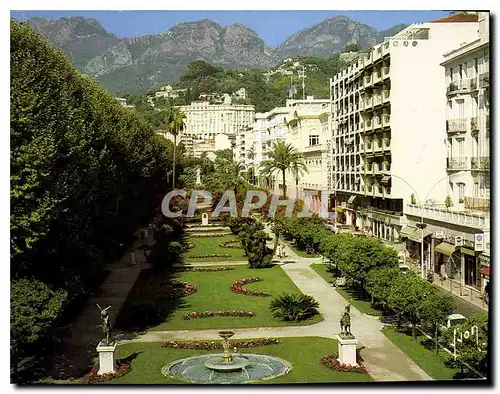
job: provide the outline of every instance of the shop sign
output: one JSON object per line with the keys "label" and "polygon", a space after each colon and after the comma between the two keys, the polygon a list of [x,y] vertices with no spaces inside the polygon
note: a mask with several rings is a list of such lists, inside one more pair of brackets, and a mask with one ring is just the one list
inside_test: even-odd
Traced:
{"label": "shop sign", "polygon": [[444,231],[436,231],[434,235],[434,238],[440,239],[444,238]]}
{"label": "shop sign", "polygon": [[463,237],[461,236],[455,236],[454,243],[456,247],[459,246],[463,246]]}
{"label": "shop sign", "polygon": [[482,234],[475,234],[474,237],[474,250],[477,251],[484,251],[484,235]]}

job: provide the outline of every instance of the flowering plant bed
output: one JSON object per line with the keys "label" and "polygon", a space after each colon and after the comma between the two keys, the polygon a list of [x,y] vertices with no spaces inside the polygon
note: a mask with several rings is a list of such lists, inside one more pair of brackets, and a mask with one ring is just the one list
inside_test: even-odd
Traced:
{"label": "flowering plant bed", "polygon": [[179,289],[178,288],[174,289],[171,293],[167,294],[166,298],[168,298],[172,299],[190,295],[194,293],[198,290],[196,285],[186,282],[176,282],[179,284],[183,285],[183,287]]}
{"label": "flowering plant bed", "polygon": [[187,258],[191,258],[195,259],[202,258],[221,257],[232,257],[228,254],[223,254],[215,253],[213,254],[197,254],[187,255]]}
{"label": "flowering plant bed", "polygon": [[212,272],[227,271],[234,270],[234,267],[229,266],[223,267],[225,266],[222,266],[218,267],[184,267],[180,269],[181,271],[194,272]]}
{"label": "flowering plant bed", "polygon": [[234,310],[230,311],[212,311],[196,312],[192,312],[188,314],[184,315],[184,320],[188,320],[192,319],[212,317],[222,316],[235,317],[251,317],[255,316],[255,312],[237,311]]}
{"label": "flowering plant bed", "polygon": [[228,248],[243,249],[241,245],[239,245],[240,240],[232,240],[230,241],[223,241],[218,245],[223,248]]}
{"label": "flowering plant bed", "polygon": [[187,232],[207,232],[211,231],[215,232],[220,231],[228,231],[229,229],[228,227],[219,225],[213,225],[211,226],[197,226],[189,227],[184,230]]}
{"label": "flowering plant bed", "polygon": [[356,366],[350,366],[352,365],[342,363],[337,360],[335,356],[331,355],[328,355],[321,358],[321,363],[330,368],[337,371],[346,372],[353,372],[358,373],[367,374],[366,368],[364,365]]}
{"label": "flowering plant bed", "polygon": [[[166,341],[160,346],[164,348],[183,349],[208,350],[220,350],[222,345],[222,341]],[[232,341],[230,344],[239,349],[245,348],[249,348],[265,346],[279,343],[279,340],[276,338],[257,338],[252,340],[244,341]]]}
{"label": "flowering plant bed", "polygon": [[87,379],[87,384],[97,384],[112,380],[122,376],[128,373],[131,369],[131,361],[117,360],[116,364],[116,369],[115,373],[109,373],[101,375],[98,375],[99,368],[99,364],[97,363],[93,365]]}
{"label": "flowering plant bed", "polygon": [[196,233],[190,234],[190,237],[194,237],[192,238],[199,237],[220,237],[230,235],[233,233],[229,232],[219,232],[217,233]]}
{"label": "flowering plant bed", "polygon": [[246,295],[260,296],[265,297],[266,297],[273,295],[267,292],[260,291],[250,290],[243,288],[243,285],[250,283],[260,282],[264,280],[263,279],[258,277],[254,277],[250,278],[247,278],[233,282],[230,287],[232,292],[239,293]]}

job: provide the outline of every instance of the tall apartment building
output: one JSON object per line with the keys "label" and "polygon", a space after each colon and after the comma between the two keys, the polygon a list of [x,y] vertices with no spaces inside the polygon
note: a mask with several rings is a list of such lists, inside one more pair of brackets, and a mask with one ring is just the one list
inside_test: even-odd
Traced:
{"label": "tall apartment building", "polygon": [[224,104],[211,104],[208,102],[193,102],[189,105],[181,106],[180,109],[186,116],[184,134],[189,135],[198,140],[209,140],[214,139],[217,134],[236,134],[245,128],[252,125],[254,121],[255,110],[253,105],[246,105],[232,104],[230,97],[226,97]]}
{"label": "tall apartment building", "polygon": [[410,224],[419,221],[422,216],[428,225],[426,230],[432,231],[429,241],[430,245],[430,256],[428,267],[440,274],[444,274],[458,281],[463,285],[482,290],[489,279],[490,249],[490,122],[489,114],[490,102],[489,75],[489,13],[479,12],[479,33],[475,39],[444,54],[444,60],[441,64],[445,75],[445,84],[442,95],[446,108],[446,128],[442,136],[446,143],[446,158],[442,160],[448,176],[447,194],[440,196],[440,202],[447,200],[448,207],[442,204],[424,207],[417,204],[408,206],[406,212]]}
{"label": "tall apartment building", "polygon": [[446,108],[442,94],[445,84],[445,75],[441,65],[443,54],[475,38],[477,34],[478,24],[467,17],[465,22],[447,22],[443,20],[430,23],[414,24],[361,54],[330,80],[332,108],[332,163],[331,189],[334,193],[334,203],[338,208],[340,220],[376,236],[391,241],[397,241],[403,237],[406,224],[403,207],[413,199],[419,202],[441,197],[446,191],[446,167],[442,164],[446,154],[445,135]]}

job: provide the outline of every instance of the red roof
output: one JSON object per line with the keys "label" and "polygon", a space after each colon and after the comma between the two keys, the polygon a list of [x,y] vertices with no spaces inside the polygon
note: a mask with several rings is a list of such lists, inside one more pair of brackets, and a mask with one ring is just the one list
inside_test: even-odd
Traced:
{"label": "red roof", "polygon": [[456,13],[437,20],[432,21],[429,23],[446,23],[465,22],[477,22],[478,20],[478,16],[477,14],[465,13]]}
{"label": "red roof", "polygon": [[488,266],[489,267],[485,267],[480,270],[480,273],[485,276],[490,276],[490,267]]}

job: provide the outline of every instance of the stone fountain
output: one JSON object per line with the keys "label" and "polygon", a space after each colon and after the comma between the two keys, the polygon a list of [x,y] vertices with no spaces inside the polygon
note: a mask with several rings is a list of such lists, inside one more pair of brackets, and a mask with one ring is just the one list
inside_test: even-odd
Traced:
{"label": "stone fountain", "polygon": [[240,356],[234,356],[230,353],[229,348],[230,350],[229,340],[235,333],[231,331],[220,331],[219,334],[223,341],[222,343],[224,352],[220,358],[218,357],[211,358],[206,361],[204,365],[208,368],[215,371],[222,372],[228,372],[239,371],[245,368],[249,365],[248,359]]}
{"label": "stone fountain", "polygon": [[178,360],[163,367],[162,372],[163,376],[171,377],[192,383],[209,384],[232,384],[245,383],[274,378],[290,372],[291,366],[287,361],[271,356],[255,354],[237,354],[237,349],[234,347],[234,354],[231,353],[230,348],[229,338],[233,337],[234,332],[230,331],[221,331],[218,333],[222,340],[223,350],[223,354],[212,354],[190,357]]}

